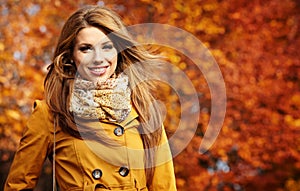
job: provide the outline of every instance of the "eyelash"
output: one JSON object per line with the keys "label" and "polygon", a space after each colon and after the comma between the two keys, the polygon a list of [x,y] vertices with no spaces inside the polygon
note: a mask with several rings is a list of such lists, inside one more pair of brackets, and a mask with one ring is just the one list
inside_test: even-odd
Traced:
{"label": "eyelash", "polygon": [[[91,46],[82,46],[84,47],[80,47],[79,50],[83,52],[85,52],[89,50],[92,50],[94,48]],[[115,47],[111,44],[106,44],[108,45],[105,45],[101,48],[105,50],[106,48],[106,50],[110,50],[114,48]]]}
{"label": "eyelash", "polygon": [[113,45],[111,44],[106,44],[108,45],[104,45],[103,48],[104,49],[112,49],[113,47]]}
{"label": "eyelash", "polygon": [[79,50],[83,52],[88,51],[86,50],[90,50],[93,49],[89,46],[82,46],[84,47],[80,47]]}

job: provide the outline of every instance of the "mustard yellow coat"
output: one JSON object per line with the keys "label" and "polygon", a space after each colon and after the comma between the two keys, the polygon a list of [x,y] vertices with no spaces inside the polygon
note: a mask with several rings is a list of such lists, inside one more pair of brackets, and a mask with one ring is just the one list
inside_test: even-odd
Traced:
{"label": "mustard yellow coat", "polygon": [[158,150],[156,158],[157,167],[155,167],[153,183],[149,189],[146,185],[146,178],[144,168],[144,154],[142,141],[136,127],[139,123],[137,119],[138,115],[135,110],[132,110],[129,116],[122,123],[100,122],[86,122],[90,127],[100,129],[104,134],[113,144],[109,145],[90,140],[80,139],[75,138],[62,131],[59,127],[55,130],[45,101],[36,101],[34,110],[28,121],[25,132],[21,140],[5,184],[4,191],[29,190],[34,188],[36,184],[44,162],[47,157],[52,157],[55,152],[54,162],[56,179],[61,191],[98,191],[102,190],[129,191],[176,191],[175,179],[171,153],[167,142],[167,138],[164,131],[163,132],[161,145]]}

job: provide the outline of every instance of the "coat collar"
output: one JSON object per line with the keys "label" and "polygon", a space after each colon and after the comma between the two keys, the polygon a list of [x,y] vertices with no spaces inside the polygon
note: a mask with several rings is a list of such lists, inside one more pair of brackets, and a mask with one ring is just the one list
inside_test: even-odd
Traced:
{"label": "coat collar", "polygon": [[135,108],[135,107],[132,106],[131,110],[127,117],[123,121],[119,122],[114,121],[110,121],[106,119],[104,120],[100,120],[100,122],[115,124],[120,126],[124,127],[135,119],[137,119],[139,115],[138,114]]}
{"label": "coat collar", "polygon": [[[132,107],[131,111],[130,112],[126,118],[126,119],[120,122],[114,121],[109,121],[108,119],[100,120],[88,120],[80,118],[75,118],[76,123],[80,124],[84,124],[84,126],[88,126],[92,128],[93,129],[97,129],[99,124],[100,123],[111,124],[121,126],[126,129],[126,127],[136,119],[139,117],[139,116],[135,108],[136,107]],[[137,121],[133,124],[137,125],[138,123]],[[130,126],[132,126],[131,124]]]}

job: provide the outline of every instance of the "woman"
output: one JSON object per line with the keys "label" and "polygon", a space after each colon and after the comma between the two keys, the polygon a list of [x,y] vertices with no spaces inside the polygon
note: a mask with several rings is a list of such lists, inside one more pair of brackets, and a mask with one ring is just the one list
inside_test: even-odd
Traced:
{"label": "woman", "polygon": [[32,190],[35,186],[43,165],[44,160],[49,157],[53,164],[54,174],[60,189],[68,191],[81,190],[87,191],[98,190],[125,190],[130,191],[137,190],[170,191],[176,190],[174,173],[171,154],[162,124],[162,118],[157,105],[153,104],[155,100],[151,93],[154,87],[153,81],[147,80],[159,61],[158,57],[151,55],[141,47],[136,45],[129,36],[119,17],[114,12],[102,7],[90,6],[81,9],[76,12],[68,19],[63,28],[54,55],[53,62],[48,68],[49,70],[44,83],[45,91],[45,101],[35,101],[33,112],[27,124],[25,133],[22,138],[5,185],[5,190]]}

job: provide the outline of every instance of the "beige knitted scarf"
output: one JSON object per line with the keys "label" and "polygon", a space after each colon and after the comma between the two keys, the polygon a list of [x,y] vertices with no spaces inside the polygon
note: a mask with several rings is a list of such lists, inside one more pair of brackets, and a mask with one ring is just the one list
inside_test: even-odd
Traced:
{"label": "beige knitted scarf", "polygon": [[98,119],[102,120],[107,119],[107,120],[121,122],[127,117],[130,112],[131,108],[131,93],[130,89],[128,85],[128,77],[124,74],[117,76],[115,75],[103,82],[92,82],[83,79],[78,75],[74,81],[74,86],[70,101],[70,111],[75,115],[82,118],[87,119]]}

